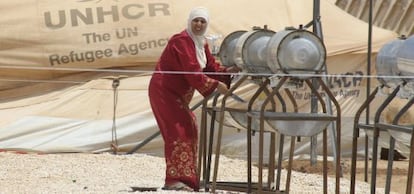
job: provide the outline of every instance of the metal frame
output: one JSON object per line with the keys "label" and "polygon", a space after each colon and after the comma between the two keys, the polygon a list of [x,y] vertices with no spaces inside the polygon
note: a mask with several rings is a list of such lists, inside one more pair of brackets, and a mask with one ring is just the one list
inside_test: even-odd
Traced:
{"label": "metal frame", "polygon": [[[201,181],[204,185],[206,191],[211,189],[213,193],[218,189],[248,192],[254,190],[262,190],[261,183],[252,183],[251,178],[252,161],[251,158],[251,137],[254,133],[253,129],[246,132],[247,138],[247,148],[248,152],[247,161],[247,169],[248,173],[246,182],[218,182],[217,177],[218,173],[221,144],[222,135],[224,123],[224,112],[237,112],[245,114],[248,110],[230,108],[226,107],[227,98],[249,77],[245,75],[236,82],[234,86],[232,86],[227,94],[223,96],[220,105],[217,105],[218,96],[215,97],[211,106],[207,106],[207,103],[204,104],[202,111],[202,115],[200,131],[200,142],[198,170],[200,177],[204,177]],[[210,181],[210,175],[212,152],[214,140],[215,126],[214,122],[215,122],[218,115],[218,127],[216,145],[215,158],[212,181]],[[268,78],[260,84],[260,86],[253,96],[249,101],[249,105],[251,106],[261,92],[269,93],[267,87],[269,83]],[[274,181],[274,171],[275,167],[274,162],[274,157],[269,157],[269,165],[270,163],[268,181],[269,183]],[[268,151],[271,156],[275,156],[275,131],[271,131],[271,149]],[[210,135],[207,140],[207,113],[210,113],[211,117],[210,130]],[[267,187],[267,192],[277,192],[269,187]],[[278,99],[284,104],[283,99],[278,95]],[[278,176],[277,180],[280,180],[280,171],[278,171]],[[281,156],[278,163],[281,164]],[[273,103],[272,107],[275,107],[274,100]],[[283,145],[279,148],[283,149]],[[281,106],[285,108],[285,105]],[[279,193],[283,193],[281,190]]]}
{"label": "metal frame", "polygon": [[[351,178],[350,193],[354,194],[356,182],[355,178],[356,174],[357,147],[358,145],[357,140],[361,129],[373,131],[372,155],[371,180],[371,193],[375,194],[376,190],[376,185],[378,153],[378,143],[381,131],[396,131],[411,134],[409,165],[409,170],[407,177],[407,188],[406,193],[411,194],[412,186],[412,174],[414,173],[413,168],[414,140],[414,126],[403,126],[398,124],[398,122],[401,117],[414,103],[414,98],[411,98],[401,110],[395,116],[392,123],[381,123],[380,118],[385,109],[394,98],[395,98],[403,85],[399,85],[395,88],[393,90],[380,105],[375,114],[374,120],[372,124],[368,123],[360,123],[359,119],[363,111],[367,111],[368,106],[372,103],[380,89],[381,89],[385,86],[382,85],[376,88],[368,97],[358,110],[354,120],[354,125],[352,149],[351,172]],[[391,135],[390,140],[390,145],[388,159],[387,175],[385,189],[385,193],[389,193],[390,191],[392,172],[393,157],[394,153],[395,140]],[[365,163],[365,181],[368,182],[368,153],[367,155],[368,146],[366,146]]]}
{"label": "metal frame", "polygon": [[[393,120],[392,124],[379,123],[377,128],[389,131],[394,131],[411,135],[411,139],[409,147],[410,147],[410,152],[408,170],[407,175],[406,194],[411,194],[413,186],[413,178],[414,170],[413,166],[414,158],[414,125],[398,125],[399,121],[403,114],[407,112],[410,107],[414,104],[414,97],[412,97],[405,105],[396,115]],[[388,157],[387,176],[386,181],[385,194],[390,192],[392,172],[393,160],[389,158],[393,158],[396,139],[390,134],[390,149]]]}
{"label": "metal frame", "polygon": [[[301,114],[297,112],[290,114],[281,113],[265,111],[265,108],[270,99],[279,92],[279,90],[283,85],[290,77],[286,76],[282,77],[276,87],[274,87],[272,92],[265,101],[262,106],[260,112],[255,111],[251,111],[247,113],[248,117],[251,118],[260,119],[259,162],[259,186],[261,182],[261,174],[263,163],[263,143],[264,121],[267,120],[272,120],[288,122],[295,122],[318,121],[329,121],[336,122],[337,134],[341,134],[341,121],[341,115],[339,103],[335,99],[333,95],[320,77],[316,77],[304,80],[312,91],[317,97],[323,109],[323,113],[327,113],[326,104],[321,96],[316,89],[314,83],[310,80],[317,81],[321,85],[323,89],[336,107],[336,115],[326,114],[322,115],[317,113]],[[326,128],[323,131],[323,146],[324,168],[324,193],[327,193],[327,137]],[[286,184],[286,192],[289,192],[290,186],[290,179],[291,167],[293,158],[294,144],[293,137],[292,140],[290,150],[289,159],[288,174]],[[339,154],[336,158],[336,183],[335,192],[338,193],[340,192],[340,180],[341,172],[340,159]],[[337,135],[336,143],[338,144],[336,152],[340,154],[340,135]],[[258,192],[261,192],[260,187]]]}
{"label": "metal frame", "polygon": [[[210,188],[213,193],[218,189],[246,192],[249,193],[254,191],[260,193],[288,193],[290,189],[291,170],[293,159],[295,143],[295,138],[291,137],[291,142],[289,155],[288,172],[285,190],[280,190],[281,161],[282,161],[284,134],[277,129],[266,130],[264,125],[266,121],[274,120],[282,122],[304,122],[308,121],[329,122],[336,122],[336,134],[341,134],[341,110],[339,104],[327,86],[320,77],[310,77],[304,81],[316,96],[323,110],[323,114],[315,113],[308,113],[304,114],[298,112],[296,102],[288,89],[284,90],[287,94],[290,101],[292,102],[294,111],[287,114],[286,103],[281,97],[280,90],[285,83],[292,77],[288,75],[281,77],[277,85],[273,87],[271,92],[266,91],[271,81],[267,78],[264,80],[249,101],[248,110],[243,110],[226,108],[226,100],[234,91],[248,77],[246,76],[237,82],[222,99],[221,104],[217,107],[217,102],[213,102],[211,107],[207,107],[207,103],[204,104],[202,116],[200,136],[199,171],[203,178],[202,182],[207,192]],[[234,111],[246,113],[248,119],[247,126],[247,147],[248,151],[247,162],[247,182],[218,182],[217,179],[222,135],[224,123],[224,112],[230,112]],[[258,165],[259,171],[257,183],[252,183],[252,157],[251,136],[258,129],[252,129],[252,119],[256,119],[260,121],[259,134],[259,158]],[[270,132],[271,136],[269,154],[269,175],[266,183],[263,182],[263,157],[264,149],[263,145],[265,132]],[[213,180],[210,182],[211,151],[214,137],[214,122],[217,115],[219,128],[217,136]],[[315,87],[311,80],[317,81],[332,102],[336,108],[336,115],[327,114],[327,107],[325,101]],[[328,193],[327,188],[327,128],[323,129],[323,140],[324,176],[323,187],[324,193]],[[340,157],[336,157],[335,165],[336,167],[336,182],[335,193],[340,193],[340,181],[341,173]],[[260,111],[252,110],[252,105],[263,90],[268,95],[261,107]],[[278,168],[275,167],[275,132],[279,132],[281,136],[280,142],[278,162]],[[207,112],[211,113],[210,137],[207,141]],[[281,103],[282,112],[276,112],[274,97],[278,98]],[[340,145],[341,136],[337,135],[336,144]],[[277,170],[276,183],[275,181],[274,171]],[[272,105],[270,110],[266,108],[269,103]],[[340,146],[338,146],[336,152],[340,154]]]}

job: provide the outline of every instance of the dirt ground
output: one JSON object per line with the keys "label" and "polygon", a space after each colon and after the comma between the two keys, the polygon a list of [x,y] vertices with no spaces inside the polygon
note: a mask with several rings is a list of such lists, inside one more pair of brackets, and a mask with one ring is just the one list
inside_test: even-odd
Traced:
{"label": "dirt ground", "polygon": [[[145,154],[115,155],[108,153],[96,154],[78,153],[56,154],[44,154],[4,151],[0,151],[0,193],[88,193],[92,194],[111,193],[130,193],[130,186],[151,187],[160,188],[164,182],[165,158],[158,157]],[[318,194],[322,192],[322,183],[320,174],[322,173],[322,161],[312,166],[309,160],[294,160],[291,184],[291,193],[301,193]],[[219,176],[220,180],[245,181],[247,172],[245,160],[232,159],[222,156],[220,160],[221,170]],[[404,160],[394,162],[394,174],[392,188],[393,193],[405,193],[408,161]],[[358,194],[370,194],[368,184],[362,182],[364,175],[364,161],[358,161],[357,170],[357,182]],[[385,183],[387,161],[381,159],[378,163],[377,183],[378,193],[383,193],[384,181]],[[350,160],[344,159],[342,165],[345,179],[350,179]],[[349,189],[348,181],[343,180],[340,187],[342,193],[348,193]],[[329,162],[328,168],[330,176],[334,175],[333,163]],[[253,168],[253,178],[258,176],[257,168]],[[334,185],[334,179],[328,179],[328,185]],[[282,183],[286,174],[285,170],[282,174]],[[156,193],[173,193],[171,192],[157,191]],[[328,193],[333,193],[331,189]]]}
{"label": "dirt ground", "polygon": [[[406,193],[406,189],[408,168],[408,160],[404,160],[400,161],[394,161],[393,166],[393,173],[391,187],[391,191],[397,193],[401,194]],[[292,169],[296,171],[305,173],[322,174],[322,162],[312,165],[309,160],[294,160]],[[378,160],[376,188],[385,188],[386,174],[388,161],[384,160]],[[357,160],[356,178],[360,181],[364,181],[365,177],[365,164],[364,160]],[[351,160],[345,160],[342,162],[343,170],[343,177],[349,179],[350,179],[351,167]],[[328,162],[328,176],[335,176],[335,168],[332,162]],[[368,180],[371,180],[371,159],[368,162],[368,174],[367,176]],[[287,166],[287,162],[284,162],[283,167]]]}

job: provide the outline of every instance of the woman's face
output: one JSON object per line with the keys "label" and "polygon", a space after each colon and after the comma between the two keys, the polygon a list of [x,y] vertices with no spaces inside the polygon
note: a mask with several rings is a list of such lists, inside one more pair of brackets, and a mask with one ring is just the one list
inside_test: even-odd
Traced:
{"label": "woman's face", "polygon": [[204,31],[205,32],[207,25],[207,23],[205,19],[201,17],[196,17],[198,18],[193,19],[191,23],[191,28],[192,32],[196,35],[203,35]]}

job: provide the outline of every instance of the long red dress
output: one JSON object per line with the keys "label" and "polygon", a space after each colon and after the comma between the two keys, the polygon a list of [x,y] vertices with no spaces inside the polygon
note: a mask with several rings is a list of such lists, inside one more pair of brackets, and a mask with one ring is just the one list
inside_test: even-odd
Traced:
{"label": "long red dress", "polygon": [[202,70],[196,58],[196,51],[193,41],[185,29],[180,33],[173,36],[164,50],[156,66],[156,71],[152,76],[149,86],[149,96],[151,107],[164,141],[164,153],[166,161],[166,173],[165,184],[171,184],[179,181],[184,183],[191,187],[196,191],[200,188],[197,175],[197,159],[198,129],[195,116],[188,106],[196,90],[205,97],[211,94],[216,88],[218,84],[217,78],[228,83],[230,76],[208,76],[200,72],[225,72],[225,68],[218,64],[210,52],[206,43],[205,47],[207,62],[206,67]]}

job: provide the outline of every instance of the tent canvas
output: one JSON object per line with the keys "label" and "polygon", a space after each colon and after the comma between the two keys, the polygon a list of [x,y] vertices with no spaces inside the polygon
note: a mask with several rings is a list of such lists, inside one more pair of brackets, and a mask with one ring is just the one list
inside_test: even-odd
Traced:
{"label": "tent canvas", "polygon": [[[295,27],[306,24],[312,20],[313,1],[304,0],[263,0],[254,3],[246,0],[212,1],[203,1],[191,0],[182,5],[171,0],[147,1],[106,1],[92,0],[56,2],[49,0],[24,0],[17,2],[0,2],[4,17],[0,18],[2,26],[0,52],[1,81],[0,86],[3,100],[0,104],[2,119],[0,123],[0,147],[4,149],[19,149],[46,152],[92,152],[109,151],[111,138],[114,93],[111,80],[101,78],[110,75],[125,75],[129,77],[122,80],[118,90],[117,114],[116,123],[118,142],[122,149],[128,150],[158,130],[147,101],[147,87],[149,76],[169,36],[186,28],[188,10],[196,6],[205,6],[210,10],[211,20],[208,33],[212,35],[219,35],[223,37],[236,30],[249,30],[254,26],[268,26],[270,30],[279,31],[291,26]],[[344,119],[349,121],[365,97],[365,78],[346,77],[342,75],[366,75],[367,39],[367,24],[353,17],[336,6],[334,0],[322,0],[321,5],[321,17],[324,41],[328,54],[327,62],[329,74],[335,75],[328,80],[332,90],[336,93],[342,108]],[[244,143],[244,134],[234,130],[228,130],[223,149],[229,152],[238,152],[237,146]],[[374,27],[373,40],[373,56],[383,44],[395,38],[395,33]],[[349,155],[352,130],[350,122],[343,122],[343,155]],[[149,152],[162,149],[162,139],[157,138],[143,149]],[[304,140],[297,148],[297,153],[307,153],[310,145]],[[240,96],[244,97],[249,95],[252,85],[247,85],[245,90],[238,91]],[[297,99],[307,103],[306,94],[297,93]],[[192,103],[198,102],[202,98],[197,94]],[[75,59],[83,53],[84,60]],[[87,55],[94,56],[88,62]]]}

